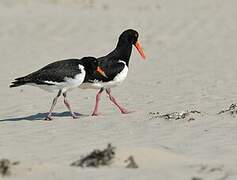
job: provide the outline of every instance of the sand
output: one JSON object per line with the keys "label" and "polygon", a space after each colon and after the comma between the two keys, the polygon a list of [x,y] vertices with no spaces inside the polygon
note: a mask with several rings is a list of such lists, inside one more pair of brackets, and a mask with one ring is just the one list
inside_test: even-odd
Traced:
{"label": "sand", "polygon": [[[237,2],[233,0],[226,1],[218,0],[181,0],[177,1],[169,0],[100,1],[92,0],[44,0],[40,1],[32,0],[1,0],[0,5],[0,74],[0,130],[0,158],[8,158],[13,161],[20,161],[19,165],[12,167],[12,174],[7,179],[25,180],[30,179],[102,179],[127,179],[196,180],[233,180],[237,179],[237,132],[237,122],[235,117],[228,114],[218,115],[217,112],[228,107],[232,103],[237,103],[236,69],[237,65],[236,56],[237,38],[236,34],[237,26]],[[9,84],[15,78],[32,72],[51,62],[62,59],[74,57],[81,57],[89,55],[98,57],[110,52],[115,46],[119,33],[128,28],[133,28],[138,30],[140,34],[140,39],[148,59],[143,62],[134,48],[131,58],[129,75],[125,82],[119,87],[115,88],[111,91],[123,105],[136,112],[126,115],[120,114],[104,93],[100,106],[101,116],[96,117],[84,116],[73,121],[60,99],[55,109],[55,118],[52,122],[42,121],[43,117],[48,110],[52,100],[55,95],[30,86],[10,89]],[[71,163],[96,148],[103,149],[109,142],[116,147],[116,154],[114,162],[111,166],[94,169],[86,168],[70,167]],[[90,115],[94,105],[96,90],[88,90],[76,89],[68,94],[74,110],[85,115]],[[152,118],[151,112],[169,113],[178,111],[197,110],[202,112],[190,122],[188,118],[177,120],[166,120],[162,118]],[[124,161],[130,154],[134,157],[139,167],[138,169],[125,169]]]}

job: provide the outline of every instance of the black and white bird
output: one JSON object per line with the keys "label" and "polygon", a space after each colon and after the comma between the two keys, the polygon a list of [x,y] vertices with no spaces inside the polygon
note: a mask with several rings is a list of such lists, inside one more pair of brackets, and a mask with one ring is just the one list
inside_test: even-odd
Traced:
{"label": "black and white bird", "polygon": [[143,50],[138,40],[138,36],[139,36],[138,32],[132,29],[128,29],[123,32],[122,33],[119,37],[119,39],[116,48],[111,52],[107,55],[99,58],[98,59],[100,66],[107,76],[107,78],[97,74],[93,77],[90,78],[90,80],[84,82],[80,87],[80,88],[87,89],[100,89],[96,96],[96,101],[94,109],[92,115],[96,116],[96,115],[100,114],[98,112],[98,106],[101,94],[105,89],[107,91],[106,92],[109,96],[110,100],[118,107],[121,112],[125,114],[130,113],[127,109],[118,104],[118,103],[115,98],[111,95],[111,88],[119,85],[126,79],[128,71],[130,57],[131,55],[133,45],[134,45],[140,54],[143,59],[145,59],[145,55]]}
{"label": "black and white bird", "polygon": [[58,91],[57,95],[54,99],[48,114],[44,120],[52,120],[52,112],[57,102],[58,97],[62,94],[64,98],[64,103],[70,112],[73,118],[78,118],[72,110],[70,105],[67,99],[67,92],[81,85],[85,81],[89,81],[91,76],[96,76],[99,74],[106,77],[104,72],[98,65],[98,60],[93,57],[85,57],[81,59],[70,59],[58,61],[47,65],[39,70],[32,73],[23,77],[16,78],[14,82],[10,86],[11,88],[23,85],[30,85],[35,86],[47,91],[52,92]]}

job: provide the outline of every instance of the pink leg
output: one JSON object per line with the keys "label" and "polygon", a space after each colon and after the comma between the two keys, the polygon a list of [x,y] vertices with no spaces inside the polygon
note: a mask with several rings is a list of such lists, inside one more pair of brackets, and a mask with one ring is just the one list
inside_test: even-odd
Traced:
{"label": "pink leg", "polygon": [[125,108],[118,104],[116,100],[111,94],[111,90],[110,89],[106,89],[107,94],[108,94],[111,101],[118,107],[121,112],[121,113],[126,114],[130,113],[133,111],[129,111]]}
{"label": "pink leg", "polygon": [[78,118],[74,113],[72,110],[70,105],[66,97],[66,93],[67,92],[63,93],[64,99],[64,103],[66,107],[67,107],[71,114],[71,115],[73,118],[74,119]]}
{"label": "pink leg", "polygon": [[92,112],[92,116],[98,116],[99,115],[98,111],[98,107],[101,94],[102,93],[104,89],[102,87],[98,93],[97,92],[96,98],[96,102],[93,113]]}
{"label": "pink leg", "polygon": [[47,120],[52,120],[52,112],[57,102],[58,97],[61,95],[61,91],[60,89],[57,95],[53,100],[53,102],[51,106],[50,110],[46,118],[44,119]]}

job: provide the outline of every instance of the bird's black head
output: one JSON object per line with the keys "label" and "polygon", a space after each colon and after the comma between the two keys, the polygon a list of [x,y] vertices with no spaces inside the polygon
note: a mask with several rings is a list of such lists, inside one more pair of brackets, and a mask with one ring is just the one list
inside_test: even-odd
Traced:
{"label": "bird's black head", "polygon": [[138,33],[137,31],[132,29],[127,29],[129,30],[126,30],[123,32],[122,33],[119,37],[119,41],[121,41],[125,43],[132,44],[130,45],[135,45],[138,39],[139,34]]}
{"label": "bird's black head", "polygon": [[132,45],[134,45],[143,59],[145,59],[145,54],[138,40],[139,35],[137,31],[132,29],[128,29],[123,32],[122,33],[119,37],[119,40],[116,49],[119,49],[121,57],[128,61],[130,57],[132,48]]}
{"label": "bird's black head", "polygon": [[100,67],[100,65],[98,59],[93,57],[83,57],[81,60],[82,63],[84,67],[86,72],[86,76],[90,76],[96,74],[94,73],[98,73],[105,77],[107,77],[103,70]]}
{"label": "bird's black head", "polygon": [[82,62],[84,67],[86,71],[90,71],[91,72],[96,71],[97,68],[99,64],[96,58],[92,57],[84,57],[81,59],[81,63]]}

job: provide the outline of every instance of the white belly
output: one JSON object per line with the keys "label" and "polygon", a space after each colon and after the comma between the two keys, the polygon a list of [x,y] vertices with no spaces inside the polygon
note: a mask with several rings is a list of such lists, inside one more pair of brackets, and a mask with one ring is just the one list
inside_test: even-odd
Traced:
{"label": "white belly", "polygon": [[94,82],[88,83],[84,83],[79,86],[80,88],[85,89],[93,89],[108,88],[115,87],[119,85],[126,79],[128,72],[128,67],[125,65],[124,69],[116,76],[115,77],[114,79],[108,82],[97,81],[95,80]]}

